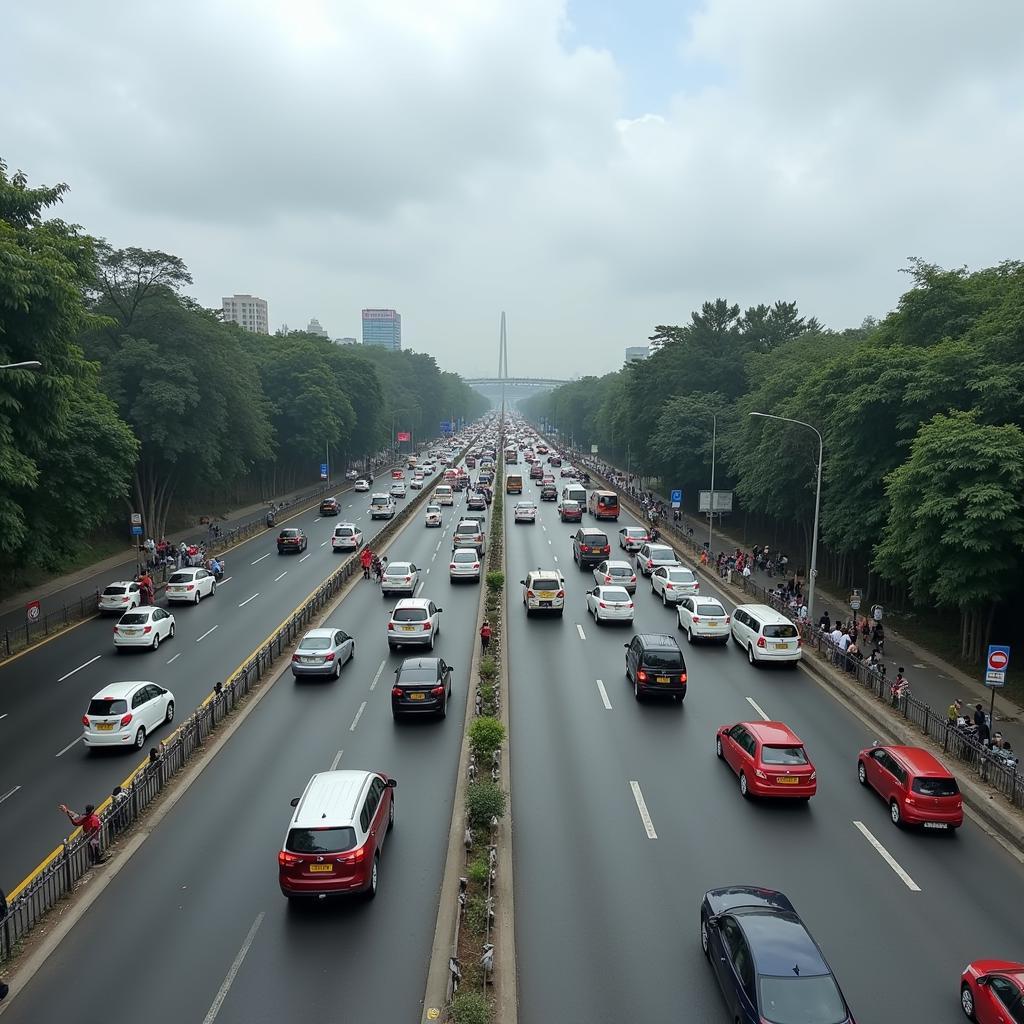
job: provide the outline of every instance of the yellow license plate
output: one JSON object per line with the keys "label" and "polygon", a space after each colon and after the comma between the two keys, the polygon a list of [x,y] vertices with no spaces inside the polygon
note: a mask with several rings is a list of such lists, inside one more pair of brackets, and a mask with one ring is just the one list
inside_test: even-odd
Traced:
{"label": "yellow license plate", "polygon": [[794,776],[782,776],[777,778],[777,782],[781,784],[799,784],[799,778]]}
{"label": "yellow license plate", "polygon": [[554,592],[546,591],[537,592],[540,599],[550,600],[555,596]]}
{"label": "yellow license plate", "polygon": [[409,699],[413,701],[423,701],[425,698],[425,694],[421,692],[414,692],[409,694]]}
{"label": "yellow license plate", "polygon": [[411,632],[415,631],[416,627],[414,626],[401,626],[402,630],[407,632]]}
{"label": "yellow license plate", "polygon": [[657,676],[657,683],[669,683],[671,678],[667,676]]}
{"label": "yellow license plate", "polygon": [[97,731],[112,731],[114,727],[112,723],[100,723],[95,726]]}
{"label": "yellow license plate", "polygon": [[784,650],[788,649],[789,644],[783,643],[774,644],[775,649],[780,650]]}
{"label": "yellow license plate", "polygon": [[328,873],[333,872],[333,864],[312,864],[308,865],[310,873]]}

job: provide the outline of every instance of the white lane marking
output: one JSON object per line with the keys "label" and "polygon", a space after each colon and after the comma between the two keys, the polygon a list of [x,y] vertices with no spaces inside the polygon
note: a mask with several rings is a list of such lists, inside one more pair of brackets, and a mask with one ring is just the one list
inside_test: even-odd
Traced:
{"label": "white lane marking", "polygon": [[546,527],[543,523],[542,525],[542,529],[545,533],[546,531]]}
{"label": "white lane marking", "polygon": [[223,579],[218,582],[218,586],[222,586],[231,581],[234,577],[228,577]]}
{"label": "white lane marking", "polygon": [[854,825],[911,891],[920,892],[920,888],[863,823],[855,820]]}
{"label": "white lane marking", "polygon": [[180,657],[183,652],[179,652],[166,662],[168,665],[172,663]]}
{"label": "white lane marking", "polygon": [[3,713],[5,714],[0,714],[0,720],[2,720],[7,717],[8,717],[9,713]]}
{"label": "white lane marking", "polygon": [[440,539],[435,547],[435,552],[437,552],[439,550],[440,546]]}
{"label": "white lane marking", "polygon": [[631,789],[647,835],[648,839],[657,839],[657,834],[654,828],[652,820],[638,782],[634,780],[630,780],[629,784]]}
{"label": "white lane marking", "polygon": [[350,732],[354,732],[366,706],[367,702],[363,700],[358,710],[350,727]]}
{"label": "white lane marking", "polygon": [[197,638],[196,643],[200,642],[208,636],[218,628],[219,628],[219,624],[214,626],[209,630]]}
{"label": "white lane marking", "polygon": [[371,693],[375,688],[382,674],[386,664],[386,659],[381,661],[381,662],[370,686]]}
{"label": "white lane marking", "polygon": [[14,787],[6,793],[0,796],[0,804],[20,790],[22,787],[19,785]]}
{"label": "white lane marking", "polygon": [[267,551],[267,553],[253,561],[249,564],[254,565],[266,558],[272,553]]}
{"label": "white lane marking", "polygon": [[421,592],[425,582],[421,580],[417,586],[414,596],[418,597]]}
{"label": "white lane marking", "polygon": [[435,550],[431,557],[431,561],[437,560],[436,559],[438,552]]}
{"label": "white lane marking", "polygon": [[98,655],[67,673],[65,675],[58,678],[57,682],[61,682],[97,661],[102,657],[102,655]]}
{"label": "white lane marking", "polygon": [[287,570],[283,571],[279,576],[274,579],[274,583],[279,581],[286,575],[287,575]]}
{"label": "white lane marking", "polygon": [[335,756],[332,762],[329,770],[333,771],[336,770],[339,763],[341,759],[343,754],[343,750],[339,750]]}
{"label": "white lane marking", "polygon": [[75,740],[70,743],[54,756],[59,757],[68,751],[73,747],[79,742],[83,740],[83,736],[79,735]]}
{"label": "white lane marking", "polygon": [[213,1024],[255,937],[256,933],[266,913],[261,911],[257,916],[214,999],[209,1011],[204,1018],[203,1024]]}
{"label": "white lane marking", "polygon": [[609,699],[604,683],[601,679],[597,679],[596,682],[604,707],[608,710],[612,710],[612,706]]}
{"label": "white lane marking", "polygon": [[238,607],[243,607],[257,597],[258,597],[260,592],[256,592],[248,598],[239,604]]}
{"label": "white lane marking", "polygon": [[315,523],[321,521],[321,518],[323,517],[316,517],[313,522]]}
{"label": "white lane marking", "polygon": [[558,556],[553,556],[555,562],[558,562]]}
{"label": "white lane marking", "polygon": [[765,721],[770,721],[769,717],[759,705],[752,697],[746,697],[747,701],[758,715]]}
{"label": "white lane marking", "polygon": [[581,624],[577,623],[576,626],[579,636],[581,640],[585,640],[586,638],[583,628]]}
{"label": "white lane marking", "polygon": [[310,557],[311,553],[307,553],[306,555],[302,556],[299,560],[300,565],[303,561],[304,561],[309,557]]}
{"label": "white lane marking", "polygon": [[328,542],[329,541],[324,541],[319,545],[321,548],[325,546]]}

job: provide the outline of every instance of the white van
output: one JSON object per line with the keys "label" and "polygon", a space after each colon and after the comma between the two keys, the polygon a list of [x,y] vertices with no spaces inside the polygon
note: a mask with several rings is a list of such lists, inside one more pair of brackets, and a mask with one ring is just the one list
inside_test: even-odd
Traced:
{"label": "white van", "polygon": [[731,635],[738,649],[746,653],[749,662],[753,665],[763,662],[786,662],[795,666],[802,658],[801,641],[797,627],[786,615],[767,605],[751,604],[737,606],[731,617]]}
{"label": "white van", "polygon": [[561,501],[576,501],[580,503],[581,507],[586,508],[588,503],[587,493],[585,488],[579,484],[569,484],[562,488],[561,497]]}
{"label": "white van", "polygon": [[443,506],[451,506],[454,504],[453,491],[451,486],[447,484],[440,484],[435,488],[434,497],[436,503]]}

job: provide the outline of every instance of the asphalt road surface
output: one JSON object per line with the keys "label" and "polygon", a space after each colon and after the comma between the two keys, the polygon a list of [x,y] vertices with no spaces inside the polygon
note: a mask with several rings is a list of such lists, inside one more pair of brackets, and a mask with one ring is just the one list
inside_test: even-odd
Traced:
{"label": "asphalt road surface", "polygon": [[[214,595],[197,605],[176,604],[169,607],[176,619],[176,635],[154,652],[146,650],[115,651],[111,635],[116,617],[92,619],[0,666],[0,813],[0,886],[10,892],[68,833],[67,820],[56,808],[62,802],[80,811],[85,802],[99,804],[145,755],[132,750],[87,750],[81,741],[81,719],[90,699],[109,681],[150,679],[174,692],[178,720],[188,715],[211,690],[216,681],[225,679],[312,590],[350,555],[333,552],[330,541],[335,523],[354,520],[369,541],[387,521],[368,519],[369,493],[340,492],[341,514],[321,519],[315,508],[287,521],[287,527],[302,527],[310,540],[303,554],[278,555],[275,542],[281,524],[226,553],[227,574]],[[173,731],[165,727],[152,734],[146,749]],[[374,490],[388,490],[390,479],[378,476]]]}
{"label": "asphalt road surface", "polygon": [[[390,548],[389,559],[410,559],[426,571],[421,592],[444,608],[435,652],[453,665],[453,697],[447,719],[394,723],[389,708],[393,670],[415,651],[388,653],[386,623],[393,599],[383,600],[375,584],[360,582],[328,621],[356,637],[356,655],[335,682],[280,680],[18,997],[10,1004],[4,1024],[80,1019],[85,1006],[93,1006],[107,1024],[202,1022],[238,1024],[306,1019],[336,1022],[413,1021],[420,1013],[445,856],[464,720],[467,679],[475,635],[479,585],[448,582],[452,521],[462,509],[460,502],[445,511],[445,529],[426,529],[418,515]],[[294,908],[279,894],[276,859],[291,811],[289,799],[300,794],[311,773],[335,767],[384,770],[397,778],[395,829],[383,853],[379,894],[375,900],[347,899]],[[220,627],[239,639],[250,635],[245,621],[233,617]],[[232,610],[251,592],[251,582],[230,594]],[[268,558],[279,571],[298,562]],[[263,626],[251,628],[251,639],[262,639]],[[326,557],[314,542],[312,560]]]}
{"label": "asphalt road surface", "polygon": [[[560,524],[553,504],[541,502],[537,525],[507,525],[512,796],[519,999],[521,1024],[620,1024],[624,1022],[726,1022],[728,1013],[698,943],[698,906],[707,888],[743,882],[779,888],[790,897],[826,954],[860,1024],[918,1021],[939,1024],[963,1019],[958,1000],[959,974],[968,960],[979,957],[1024,958],[1019,909],[1024,903],[1021,865],[969,818],[957,836],[899,831],[891,825],[885,804],[856,782],[856,754],[876,738],[802,670],[752,668],[734,647],[687,646],[674,612],[652,596],[648,582],[638,576],[635,627],[596,626],[586,612],[584,594],[594,584],[572,562],[571,524]],[[803,740],[818,772],[818,793],[808,805],[788,807],[742,800],[735,775],[713,753],[718,726],[763,717],[787,722]],[[689,672],[689,691],[684,703],[636,702],[625,678],[623,644],[639,631],[672,633],[680,639]],[[518,582],[529,568],[556,565],[566,576],[567,606],[563,619],[525,618]],[[616,557],[616,530],[635,521],[624,514],[617,525],[607,524]],[[857,821],[881,844],[899,871],[869,842]],[[538,497],[529,483],[523,497]]]}

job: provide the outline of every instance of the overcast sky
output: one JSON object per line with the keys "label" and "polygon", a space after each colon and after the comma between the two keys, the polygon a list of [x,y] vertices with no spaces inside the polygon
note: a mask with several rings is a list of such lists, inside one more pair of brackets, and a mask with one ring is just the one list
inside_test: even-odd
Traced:
{"label": "overcast sky", "polygon": [[401,311],[405,346],[434,354],[441,366],[470,376],[495,374],[500,311],[508,313],[511,374],[573,376],[618,368],[626,345],[644,344],[655,324],[683,322],[703,300],[721,296],[744,305],[784,298],[837,329],[889,311],[906,286],[905,259],[915,255],[946,266],[983,266],[1023,256],[1024,4],[1016,0],[480,0],[132,0],[51,0],[5,5],[0,90],[0,157],[35,183],[67,182],[72,187],[62,215],[116,244],[165,249],[184,258],[195,278],[192,295],[219,308],[221,295],[247,291],[268,299],[272,326],[302,327],[315,315],[333,337],[360,334],[360,308],[381,305]]}

